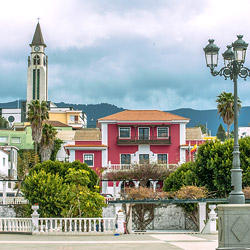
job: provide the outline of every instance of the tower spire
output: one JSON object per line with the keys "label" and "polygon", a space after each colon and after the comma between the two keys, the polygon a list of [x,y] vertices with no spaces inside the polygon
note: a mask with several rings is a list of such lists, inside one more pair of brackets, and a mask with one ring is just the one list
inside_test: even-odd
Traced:
{"label": "tower spire", "polygon": [[32,44],[31,42],[30,46],[39,45],[44,45],[42,46],[46,47],[46,43],[45,45],[44,40],[42,34],[40,25],[39,20],[40,19],[39,17],[35,32],[33,37]]}

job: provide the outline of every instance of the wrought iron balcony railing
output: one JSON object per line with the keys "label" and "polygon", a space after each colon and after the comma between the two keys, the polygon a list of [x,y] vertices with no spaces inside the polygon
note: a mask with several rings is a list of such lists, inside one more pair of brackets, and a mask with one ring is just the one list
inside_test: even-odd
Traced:
{"label": "wrought iron balcony railing", "polygon": [[124,138],[118,137],[117,140],[117,144],[120,145],[132,145],[145,144],[162,145],[170,145],[171,143],[171,137],[166,138],[162,138],[155,136],[132,136],[129,138]]}

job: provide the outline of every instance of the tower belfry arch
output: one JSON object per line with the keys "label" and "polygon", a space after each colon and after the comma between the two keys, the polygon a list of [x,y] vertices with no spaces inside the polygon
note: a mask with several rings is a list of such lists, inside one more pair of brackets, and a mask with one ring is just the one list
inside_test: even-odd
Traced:
{"label": "tower belfry arch", "polygon": [[28,56],[28,61],[27,84],[27,105],[33,100],[48,101],[48,57],[45,53],[45,48],[47,47],[44,41],[39,21],[39,18],[32,41],[30,45],[31,49],[30,56]]}

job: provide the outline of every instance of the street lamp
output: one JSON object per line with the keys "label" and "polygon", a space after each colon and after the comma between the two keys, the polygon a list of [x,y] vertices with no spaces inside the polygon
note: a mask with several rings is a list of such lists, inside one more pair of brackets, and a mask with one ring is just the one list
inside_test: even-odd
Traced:
{"label": "street lamp", "polygon": [[227,50],[222,54],[224,61],[225,66],[218,71],[214,70],[217,66],[218,60],[219,47],[214,44],[214,40],[210,39],[208,45],[204,49],[206,59],[207,67],[209,67],[212,75],[215,76],[219,75],[225,77],[225,79],[230,78],[234,83],[234,140],[233,163],[233,167],[231,170],[231,185],[233,189],[229,195],[229,204],[245,204],[245,197],[242,191],[242,171],[240,167],[240,156],[238,140],[238,102],[237,83],[238,75],[245,80],[250,74],[250,70],[243,66],[245,60],[246,52],[248,45],[243,39],[242,35],[237,36],[238,39],[231,45],[227,46]]}

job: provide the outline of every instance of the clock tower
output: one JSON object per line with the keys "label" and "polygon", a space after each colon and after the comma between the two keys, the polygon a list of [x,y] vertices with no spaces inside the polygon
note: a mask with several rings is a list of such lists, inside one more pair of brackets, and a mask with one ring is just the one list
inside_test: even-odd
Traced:
{"label": "clock tower", "polygon": [[48,101],[48,56],[46,56],[45,51],[46,45],[43,38],[39,22],[38,21],[36,28],[33,38],[32,42],[30,45],[31,49],[31,53],[28,58],[28,62],[27,85],[27,105],[33,100]]}

